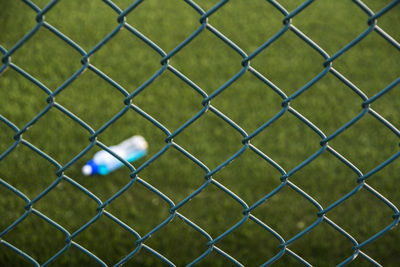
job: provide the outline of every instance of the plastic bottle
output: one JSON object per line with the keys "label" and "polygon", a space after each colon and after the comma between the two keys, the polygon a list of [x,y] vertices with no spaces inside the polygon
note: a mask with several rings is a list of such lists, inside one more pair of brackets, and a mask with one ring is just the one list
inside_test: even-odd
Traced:
{"label": "plastic bottle", "polygon": [[[93,159],[89,161],[84,165],[82,169],[82,173],[87,176],[90,175],[94,175],[98,174],[105,175],[116,169],[120,168],[123,164],[122,162],[112,155],[105,150],[101,150],[94,155]],[[137,135],[128,139],[117,145],[109,147],[112,151],[122,158],[130,162],[137,160],[146,155],[147,151],[148,145],[146,141],[142,136]]]}

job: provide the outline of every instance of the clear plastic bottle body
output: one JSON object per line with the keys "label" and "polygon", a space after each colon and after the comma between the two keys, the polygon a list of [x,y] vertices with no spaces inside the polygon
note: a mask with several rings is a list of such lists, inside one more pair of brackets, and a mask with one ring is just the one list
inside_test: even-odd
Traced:
{"label": "clear plastic bottle body", "polygon": [[[123,166],[123,163],[105,150],[101,150],[94,155],[93,159],[88,162],[82,169],[82,172],[86,175],[93,175],[98,174],[105,175]],[[117,145],[109,147],[111,148],[109,149],[122,158],[129,162],[132,162],[146,155],[147,151],[148,144],[142,136],[134,136],[130,138]]]}

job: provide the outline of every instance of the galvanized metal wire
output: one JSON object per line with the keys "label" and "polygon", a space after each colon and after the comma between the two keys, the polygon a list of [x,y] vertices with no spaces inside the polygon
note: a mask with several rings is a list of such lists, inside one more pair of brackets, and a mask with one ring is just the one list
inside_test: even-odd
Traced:
{"label": "galvanized metal wire", "polygon": [[[348,252],[348,257],[339,266],[348,264],[357,257],[361,257],[379,267],[379,259],[374,259],[363,252],[363,248],[395,227],[400,219],[399,209],[385,197],[367,183],[369,178],[397,159],[400,155],[399,151],[368,172],[363,173],[351,162],[329,145],[330,141],[338,136],[366,115],[370,114],[400,139],[400,131],[370,106],[400,83],[400,77],[391,82],[370,98],[334,67],[335,61],[374,31],[396,49],[400,51],[400,44],[381,28],[377,25],[377,19],[400,3],[400,0],[395,0],[376,13],[372,12],[366,4],[359,0],[352,0],[369,17],[365,25],[365,31],[332,55],[328,53],[293,24],[292,20],[314,1],[308,0],[289,13],[278,1],[272,0],[265,1],[282,13],[283,26],[277,33],[248,55],[242,49],[209,23],[208,18],[218,12],[230,0],[222,0],[206,12],[195,1],[187,0],[183,1],[198,13],[199,27],[181,43],[169,52],[165,51],[141,32],[126,22],[126,16],[133,12],[144,0],[138,0],[124,10],[109,0],[102,1],[114,11],[118,24],[108,35],[90,50],[86,51],[75,42],[46,21],[44,17],[59,1],[53,0],[42,9],[30,0],[22,1],[36,12],[36,25],[8,51],[0,45],[2,56],[1,74],[8,68],[13,69],[47,94],[47,106],[21,128],[1,114],[0,121],[14,131],[14,143],[0,155],[0,160],[4,159],[18,146],[25,146],[57,167],[56,178],[52,184],[32,199],[27,197],[24,193],[7,182],[7,178],[0,180],[0,186],[9,190],[26,203],[24,214],[4,229],[0,229],[0,243],[12,253],[17,253],[35,266],[46,266],[53,262],[72,246],[80,250],[101,265],[106,266],[102,259],[73,240],[102,216],[108,217],[137,238],[136,247],[119,262],[115,263],[117,267],[133,257],[141,250],[146,250],[168,265],[175,266],[172,261],[145,243],[147,239],[155,235],[176,216],[208,240],[205,251],[191,262],[190,266],[199,263],[213,251],[224,257],[236,265],[242,266],[238,259],[218,247],[218,243],[247,221],[252,220],[279,241],[279,252],[271,258],[265,259],[264,265],[270,265],[285,254],[307,266],[312,265],[290,249],[290,244],[301,238],[324,221],[353,244],[353,250]],[[251,65],[251,61],[289,31],[293,32],[297,37],[323,57],[321,64],[323,70],[291,95],[287,95],[266,77]],[[242,58],[240,71],[209,95],[206,92],[168,62],[203,31],[209,31],[227,45]],[[109,42],[123,27],[160,55],[160,68],[131,93],[89,62],[90,57]],[[53,91],[13,62],[11,58],[20,47],[38,32],[39,28],[45,28],[81,54],[81,67]],[[289,104],[298,97],[328,73],[332,74],[360,97],[360,113],[328,136],[309,120]],[[217,98],[246,72],[250,73],[265,84],[266,88],[273,91],[282,99],[280,111],[253,132],[248,133],[232,120],[212,105],[212,100]],[[195,115],[172,132],[166,127],[135,104],[135,98],[164,72],[170,72],[184,82],[202,97],[202,107]],[[55,101],[55,97],[63,92],[85,70],[91,71],[125,96],[123,108],[110,120],[98,129],[93,129],[89,124]],[[281,118],[286,113],[291,113],[304,125],[320,136],[320,149],[290,170],[285,170],[268,155],[252,144],[251,140]],[[137,168],[114,153],[97,139],[104,131],[128,112],[135,112],[165,133],[165,146],[143,164]],[[173,140],[207,112],[213,113],[243,136],[240,149],[213,170]],[[86,148],[70,161],[63,165],[23,138],[25,132],[52,109],[56,109],[68,116],[89,133],[90,137]],[[281,184],[254,203],[247,203],[212,177],[247,150],[252,151],[262,159],[281,173]],[[320,156],[324,152],[329,152],[357,175],[353,189],[329,205],[324,207],[310,195],[294,184],[290,178],[301,169]],[[95,146],[104,149],[120,160],[130,171],[131,180],[113,196],[103,202],[94,194],[64,173]],[[162,192],[140,177],[140,173],[169,149],[177,151],[204,170],[204,184],[177,204]],[[393,211],[393,222],[361,242],[357,240],[328,217],[329,212],[360,191],[366,190]],[[275,230],[251,213],[285,187],[289,187],[318,209],[314,222],[292,237],[285,239]],[[214,186],[240,204],[243,208],[242,217],[238,222],[218,236],[214,237],[179,212],[179,209],[209,186]],[[137,182],[149,190],[149,194],[156,194],[169,205],[169,217],[143,236],[138,233],[126,223],[104,209]],[[35,209],[35,204],[62,181],[66,181],[95,201],[98,205],[96,215],[74,232],[67,231],[64,227]],[[7,241],[6,235],[31,214],[37,215],[45,222],[53,226],[65,235],[65,246],[46,261],[41,263],[16,246]]]}

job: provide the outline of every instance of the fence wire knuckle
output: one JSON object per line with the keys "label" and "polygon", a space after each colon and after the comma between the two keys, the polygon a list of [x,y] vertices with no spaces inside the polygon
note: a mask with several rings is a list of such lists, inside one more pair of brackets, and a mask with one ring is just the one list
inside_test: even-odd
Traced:
{"label": "fence wire knuckle", "polygon": [[[141,250],[145,250],[169,266],[175,266],[173,261],[148,245],[146,241],[157,234],[176,217],[188,227],[200,234],[206,239],[203,252],[188,265],[191,266],[203,261],[213,251],[237,266],[244,266],[237,258],[218,247],[218,243],[250,220],[255,223],[279,242],[278,253],[271,258],[265,259],[263,266],[271,265],[285,255],[306,266],[311,266],[306,257],[301,257],[289,246],[323,223],[347,239],[353,248],[343,262],[337,264],[343,266],[360,257],[375,265],[379,265],[378,261],[361,250],[399,224],[400,218],[399,208],[367,183],[372,176],[400,157],[400,150],[368,172],[364,174],[355,165],[328,144],[368,114],[400,138],[400,130],[371,107],[373,103],[388,93],[400,83],[400,76],[370,98],[334,67],[334,62],[374,31],[389,44],[400,51],[400,45],[395,39],[378,26],[378,20],[398,4],[399,0],[393,1],[375,13],[361,0],[353,0],[353,4],[368,15],[364,31],[333,54],[329,54],[308,36],[294,25],[296,16],[305,11],[315,1],[311,0],[305,1],[291,12],[287,11],[279,1],[269,0],[264,2],[281,13],[283,24],[281,28],[251,53],[246,54],[242,48],[209,23],[211,16],[217,16],[220,9],[230,4],[228,0],[221,0],[208,10],[203,10],[194,0],[183,1],[198,14],[198,27],[180,43],[170,51],[165,51],[149,38],[127,22],[127,16],[134,16],[135,11],[145,0],[136,0],[125,9],[108,0],[98,3],[114,10],[117,26],[87,52],[73,40],[46,21],[45,15],[50,12],[61,1],[55,0],[51,1],[42,9],[30,0],[23,0],[36,14],[34,27],[30,30],[8,50],[0,46],[1,59],[0,76],[9,68],[15,70],[22,79],[26,79],[39,90],[45,92],[47,96],[41,100],[48,104],[20,128],[1,114],[0,122],[14,133],[9,139],[14,142],[4,151],[0,151],[0,160],[4,159],[19,146],[24,146],[57,168],[53,182],[33,198],[28,198],[22,191],[8,183],[6,177],[0,179],[0,186],[25,202],[24,210],[20,216],[4,229],[0,229],[0,245],[5,247],[11,253],[16,253],[35,266],[44,266],[52,263],[71,247],[79,250],[103,266],[107,266],[101,258],[80,244],[74,239],[101,218],[106,217],[131,234],[136,239],[135,248],[114,265],[119,266],[135,257]],[[320,72],[289,96],[250,63],[290,30],[301,41],[321,56]],[[171,59],[206,30],[242,58],[236,63],[241,66],[240,70],[209,94],[177,69],[170,63]],[[60,39],[81,55],[79,68],[57,88],[52,91],[22,68],[13,62],[13,55],[42,27],[48,29],[55,37]],[[129,90],[108,76],[90,62],[90,58],[118,34],[122,28],[160,56],[159,61],[161,65],[144,83],[137,87]],[[334,76],[350,90],[357,94],[360,100],[357,104],[361,109],[359,113],[330,134],[326,134],[290,104],[329,73]],[[281,109],[254,131],[248,133],[237,123],[213,105],[213,100],[222,97],[221,93],[226,90],[247,72],[260,81],[281,99]],[[135,98],[148,88],[153,82],[167,71],[182,81],[197,94],[201,96],[197,113],[172,131],[136,105]],[[111,118],[97,129],[57,102],[56,95],[65,94],[64,90],[85,71],[93,73],[123,95],[122,108]],[[252,139],[256,137],[289,113],[294,116],[296,120],[319,136],[319,147],[314,153],[292,169],[287,170],[282,167],[272,158],[252,143]],[[144,163],[137,167],[120,157],[98,139],[102,133],[128,113],[135,113],[150,123],[164,134],[165,145],[156,153],[148,158]],[[227,158],[222,159],[217,167],[211,169],[173,139],[178,136],[207,113],[211,113],[217,116],[219,120],[241,135],[240,148]],[[89,134],[87,146],[66,163],[61,164],[24,138],[23,134],[55,108],[66,117]],[[311,195],[291,181],[293,175],[319,157],[322,153],[328,153],[338,159],[340,163],[357,175],[353,188],[341,197],[327,206],[323,206]],[[116,193],[103,202],[92,192],[64,173],[90,151],[94,146],[105,150],[124,164],[124,168],[129,169],[130,181]],[[250,152],[278,171],[280,184],[254,203],[248,203],[213,177],[246,151]],[[358,240],[329,218],[329,212],[362,190],[366,191],[393,211],[391,224],[371,235],[367,240]],[[175,150],[187,159],[192,164],[199,166],[204,172],[201,186],[176,203],[160,190],[141,177],[142,171],[153,164],[169,150]],[[315,208],[315,220],[301,231],[285,240],[279,232],[252,214],[258,207],[276,195],[284,188],[289,188]],[[65,181],[96,203],[96,214],[71,234],[63,226],[35,209],[35,204],[58,185],[61,181]],[[213,187],[240,205],[242,209],[241,216],[233,225],[227,226],[224,232],[217,236],[213,236],[194,222],[180,213],[180,209],[203,192],[207,187]],[[151,230],[142,236],[126,222],[107,211],[107,206],[138,183],[149,193],[157,197],[168,206],[168,216]],[[22,250],[7,241],[7,234],[30,216],[36,216],[63,234],[65,245],[45,262],[39,262]]]}

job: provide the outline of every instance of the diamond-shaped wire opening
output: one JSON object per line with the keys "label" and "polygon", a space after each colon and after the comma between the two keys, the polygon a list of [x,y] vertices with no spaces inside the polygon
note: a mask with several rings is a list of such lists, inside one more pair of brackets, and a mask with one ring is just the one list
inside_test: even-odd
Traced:
{"label": "diamond-shaped wire opening", "polygon": [[248,148],[244,153],[237,158],[230,164],[213,176],[214,179],[221,183],[245,201],[249,205],[254,203],[278,186],[281,183],[279,178],[283,175],[269,163],[254,152]]}
{"label": "diamond-shaped wire opening", "polygon": [[7,49],[11,48],[27,33],[36,25],[35,17],[36,13],[27,5],[21,1],[4,1],[4,2],[0,11],[1,24],[0,29],[2,34],[0,36],[0,44]]}
{"label": "diamond-shaped wire opening", "polygon": [[[115,222],[104,214],[103,214],[87,228],[75,237],[74,236],[73,241],[76,242],[95,255],[108,265],[114,265],[136,248],[136,243],[137,239],[135,235]],[[113,233],[110,236],[102,234],[106,231]],[[118,250],[112,250],[113,247],[118,247]]]}
{"label": "diamond-shaped wire opening", "polygon": [[241,220],[244,216],[242,212],[244,208],[240,203],[223,191],[212,184],[210,184],[201,192],[189,202],[188,202],[177,210],[182,214],[206,231],[214,238],[215,238],[222,234]]}
{"label": "diamond-shaped wire opening", "polygon": [[265,40],[271,37],[282,28],[282,14],[275,8],[266,1],[257,1],[246,2],[238,1],[230,1],[217,11],[214,15],[209,18],[209,23],[216,28],[247,53],[253,52],[257,48],[265,42]]}
{"label": "diamond-shaped wire opening", "polygon": [[130,93],[132,92],[146,81],[161,68],[160,59],[161,61],[161,56],[152,48],[127,29],[123,28],[102,47],[90,57],[90,62],[107,75],[122,86]]}
{"label": "diamond-shaped wire opening", "polygon": [[318,209],[309,201],[302,196],[302,195],[295,191],[286,184],[282,189],[268,200],[257,207],[251,212],[253,214],[283,237],[286,241],[305,229],[318,219],[317,215]]}
{"label": "diamond-shaped wire opening", "polygon": [[[65,114],[53,107],[45,114],[32,126],[23,134],[24,138],[50,156],[61,164],[66,163],[76,156],[80,152],[89,145],[89,134],[85,128]],[[70,132],[74,132],[74,136],[71,136]]]}
{"label": "diamond-shaped wire opening", "polygon": [[[88,52],[90,50],[101,41],[118,25],[117,20],[118,14],[105,3],[90,2],[81,2],[78,0],[72,0],[68,1],[60,1],[47,12],[45,16],[45,20],[71,39]],[[65,10],[84,10],[86,14],[79,12],[65,12]],[[70,21],[75,21],[72,25]]]}
{"label": "diamond-shaped wire opening", "polygon": [[106,208],[110,212],[138,232],[142,237],[164,222],[170,215],[169,210],[171,207],[167,202],[156,193],[152,192],[137,181],[136,183],[110,203]]}
{"label": "diamond-shaped wire opening", "polygon": [[219,117],[210,111],[208,111],[183,131],[176,137],[174,139],[177,143],[194,156],[205,164],[211,169],[216,167],[226,161],[243,147],[241,141],[243,137],[228,124]]}
{"label": "diamond-shaped wire opening", "polygon": [[369,114],[364,114],[366,115],[346,130],[337,136],[332,140],[328,142],[334,149],[345,157],[363,172],[367,172],[376,167],[398,151],[399,136],[396,135],[376,118]]}
{"label": "diamond-shaped wire opening", "polygon": [[253,144],[273,160],[279,164],[287,171],[289,171],[307,159],[321,148],[320,144],[321,137],[316,133],[306,124],[292,114],[288,112],[288,111],[275,121],[252,139],[251,142]]}
{"label": "diamond-shaped wire opening", "polygon": [[207,93],[213,92],[224,84],[242,69],[241,63],[242,58],[237,52],[208,30],[206,28],[171,59],[170,63],[200,87]]}
{"label": "diamond-shaped wire opening", "polygon": [[[331,1],[327,2],[315,1],[300,13],[293,18],[293,24],[316,43],[329,54],[331,55],[335,53],[350,42],[360,34],[367,28],[366,15],[361,9],[352,2],[340,1]],[[351,20],[347,19],[350,17],[352,18]]]}
{"label": "diamond-shaped wire opening", "polygon": [[279,253],[280,249],[278,247],[280,243],[278,239],[265,229],[250,219],[249,218],[246,222],[218,243],[217,246],[233,257],[245,266],[254,265],[260,266]]}
{"label": "diamond-shaped wire opening", "polygon": [[25,78],[19,73],[13,69],[9,68],[0,75],[0,113],[18,127],[22,128],[27,123],[37,114],[47,106],[46,100],[48,95],[40,88],[30,81]]}
{"label": "diamond-shaped wire opening", "polygon": [[251,61],[251,65],[258,71],[275,84],[288,95],[292,94],[302,87],[320,73],[323,69],[323,64],[324,60],[318,52],[292,32],[288,30],[270,45],[266,48]]}
{"label": "diamond-shaped wire opening", "polygon": [[[55,89],[61,85],[83,66],[80,62],[81,56],[75,49],[59,37],[42,26],[37,32],[18,49],[15,53],[11,55],[12,61],[31,75],[39,80],[51,90]],[[35,54],[31,52],[35,50]]]}
{"label": "diamond-shaped wire opening", "polygon": [[[329,262],[329,263],[337,265],[349,257],[355,252],[351,249],[354,245],[351,240],[346,237],[326,222],[324,221],[307,234],[290,245],[290,249],[298,255],[314,266],[322,266]],[[324,257],[316,257],[312,255],[324,255]]]}
{"label": "diamond-shaped wire opening", "polygon": [[291,102],[290,105],[303,115],[320,129],[327,135],[331,134],[338,129],[344,124],[352,119],[362,111],[361,104],[363,101],[353,90],[340,81],[330,73],[328,73],[302,94]]}
{"label": "diamond-shaped wire opening", "polygon": [[[132,102],[148,113],[165,126],[171,131],[174,131],[200,111],[203,107],[201,104],[203,97],[191,87],[172,73],[168,71],[166,71],[152,83],[147,87],[143,91],[133,98]],[[173,99],[179,99],[179,101],[173,101]],[[163,106],[160,110],[159,106]]]}
{"label": "diamond-shaped wire opening", "polygon": [[200,25],[199,21],[200,15],[189,5],[182,1],[177,2],[151,0],[140,3],[126,18],[127,22],[141,32],[165,51],[168,52],[177,46],[193,33]]}
{"label": "diamond-shaped wire opening", "polygon": [[249,133],[255,130],[281,110],[282,98],[268,86],[263,82],[247,71],[237,80],[212,101],[212,105],[217,108],[245,130]]}
{"label": "diamond-shaped wire opening", "polygon": [[56,101],[88,124],[95,130],[99,128],[107,122],[125,107],[124,101],[125,97],[121,92],[91,71],[88,70],[74,81],[57,96]]}
{"label": "diamond-shaped wire opening", "polygon": [[325,150],[322,154],[309,164],[291,176],[290,180],[309,194],[325,208],[354,188],[357,184],[358,175],[351,169],[333,155]]}
{"label": "diamond-shaped wire opening", "polygon": [[[393,81],[398,78],[400,66],[400,55],[397,49],[376,32],[373,31],[353,47],[334,61],[333,66],[346,77],[369,97],[370,97],[377,93]],[[364,66],[361,68],[358,66]]]}
{"label": "diamond-shaped wire opening", "polygon": [[26,146],[21,144],[19,144],[13,151],[0,161],[0,177],[5,181],[19,190],[28,197],[32,199],[35,197],[52,183],[56,178],[56,174],[57,168],[47,160]]}
{"label": "diamond-shaped wire opening", "polygon": [[[65,234],[42,218],[35,214],[31,213],[22,221],[18,224],[9,232],[2,237],[2,239],[12,244],[29,255],[41,264],[45,262],[62,249],[66,245],[64,241],[65,237]],[[29,234],[29,238],[27,238],[27,231]]]}
{"label": "diamond-shaped wire opening", "polygon": [[395,212],[383,202],[366,189],[362,189],[345,201],[340,204],[328,213],[327,216],[333,221],[356,239],[360,243],[366,240],[385,228],[387,226],[393,222],[392,214]]}
{"label": "diamond-shaped wire opening", "polygon": [[35,208],[62,226],[71,233],[77,230],[86,223],[98,213],[95,209],[99,206],[94,200],[78,188],[63,179],[62,181],[35,204]]}
{"label": "diamond-shaped wire opening", "polygon": [[206,172],[190,159],[174,148],[170,148],[165,153],[142,171],[139,176],[157,188],[170,198],[173,202],[178,203],[193,193],[198,188],[206,182],[205,178]]}
{"label": "diamond-shaped wire opening", "polygon": [[174,218],[171,222],[166,225],[145,242],[145,244],[163,255],[177,266],[185,266],[193,261],[207,251],[208,247],[207,246],[208,239],[203,235],[188,224],[178,218]]}

